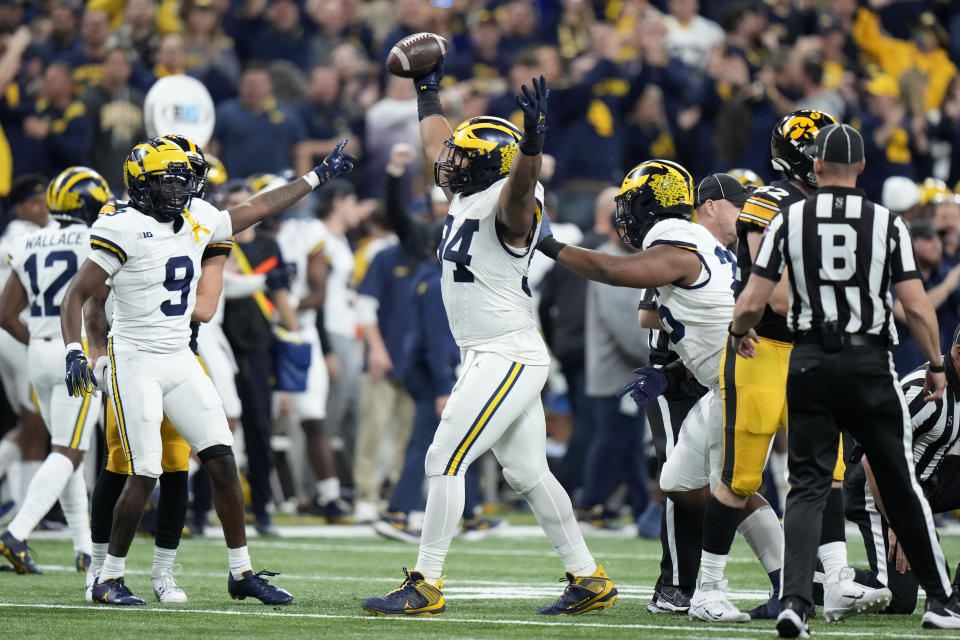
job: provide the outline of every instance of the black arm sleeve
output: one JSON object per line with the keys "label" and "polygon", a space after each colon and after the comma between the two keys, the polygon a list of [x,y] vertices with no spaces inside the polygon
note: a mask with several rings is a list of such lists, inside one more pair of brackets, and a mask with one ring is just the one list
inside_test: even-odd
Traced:
{"label": "black arm sleeve", "polygon": [[394,230],[400,242],[405,245],[410,235],[411,223],[403,197],[403,176],[397,177],[388,174],[386,183],[385,204],[385,215],[390,225]]}

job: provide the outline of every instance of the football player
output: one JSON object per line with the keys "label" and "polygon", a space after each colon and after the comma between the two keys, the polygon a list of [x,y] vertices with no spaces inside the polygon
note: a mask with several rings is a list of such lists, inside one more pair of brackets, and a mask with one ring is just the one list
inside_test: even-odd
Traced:
{"label": "football player", "polygon": [[[32,477],[41,465],[46,453],[47,434],[41,417],[33,403],[27,371],[25,367],[27,348],[6,331],[0,331],[0,380],[10,406],[19,417],[19,424],[11,429],[11,425],[3,425],[0,431],[9,429],[0,442],[0,476],[6,473],[8,494],[12,502],[22,502]],[[60,226],[50,218],[46,207],[45,192],[50,181],[40,174],[25,174],[14,181],[7,199],[15,214],[0,237],[0,282],[6,283],[12,272],[6,259],[21,236],[48,226]],[[0,516],[5,520],[12,516],[12,511],[6,516]]]}
{"label": "football player", "polygon": [[[60,342],[60,309],[66,287],[89,252],[89,227],[96,219],[101,206],[112,196],[109,187],[101,175],[88,167],[74,166],[65,170],[48,184],[46,200],[50,215],[58,224],[23,236],[14,244],[8,257],[14,276],[7,281],[0,304],[0,324],[21,343],[28,345],[25,365],[43,417],[51,436],[51,451],[29,485],[24,502],[6,531],[0,537],[0,552],[11,562],[18,573],[40,573],[30,557],[26,542],[34,528],[59,499],[72,535],[78,570],[85,571],[90,562],[91,546],[86,483],[80,466],[100,413],[99,396],[72,397],[67,394],[60,370],[63,354]],[[29,316],[26,325],[20,319],[20,313],[29,307]]]}
{"label": "football player", "polygon": [[224,528],[229,560],[228,591],[235,598],[254,597],[268,604],[288,604],[294,597],[253,572],[246,544],[243,516],[243,501],[231,446],[233,440],[216,390],[189,348],[191,317],[195,303],[200,260],[209,246],[228,241],[234,233],[287,208],[335,175],[353,170],[353,157],[341,153],[345,140],[322,163],[297,181],[258,195],[224,212],[193,196],[197,185],[188,157],[174,142],[153,139],[135,146],[124,163],[124,175],[131,202],[114,213],[100,217],[90,232],[91,253],[67,289],[61,321],[66,349],[67,390],[74,395],[89,395],[97,381],[78,343],[83,303],[109,280],[115,304],[108,346],[111,396],[130,476],[115,508],[108,553],[92,591],[94,601],[115,604],[143,604],[123,582],[125,559],[146,501],[162,469],[161,419],[164,411],[195,450],[212,480],[217,511]]}
{"label": "football player", "polygon": [[[161,465],[163,472],[159,478],[160,492],[156,508],[156,521],[154,557],[151,575],[151,585],[158,600],[164,603],[185,603],[188,598],[173,577],[173,566],[183,530],[189,493],[188,486],[190,447],[165,414],[161,426],[163,454]],[[108,402],[105,431],[108,453],[106,467],[99,475],[94,489],[91,507],[92,562],[87,573],[85,598],[92,602],[92,586],[101,569],[107,553],[114,508],[126,482],[128,466],[122,446],[115,413]],[[195,330],[212,316],[219,300],[224,262],[232,244],[228,242],[208,247],[201,262],[201,276],[197,286],[197,302],[191,318]],[[84,316],[88,339],[94,352],[106,350],[109,323],[106,314],[106,303],[110,288],[105,286],[84,305]],[[163,137],[175,143],[188,155],[196,180],[195,197],[202,197],[208,176],[207,163],[200,148],[188,138],[173,135]],[[98,359],[100,389],[109,395],[106,372],[108,357]],[[100,211],[100,215],[111,215],[127,203],[108,202]],[[196,351],[195,341],[191,340],[191,347]]]}
{"label": "football player", "polygon": [[537,613],[553,615],[576,614],[612,606],[618,594],[613,584],[589,552],[576,521],[569,496],[549,470],[546,459],[545,420],[540,397],[551,360],[538,330],[526,274],[533,251],[547,223],[543,213],[543,189],[538,180],[546,129],[548,90],[542,77],[516,99],[524,115],[524,134],[506,120],[484,116],[469,119],[452,130],[443,113],[438,92],[444,69],[442,60],[430,73],[416,80],[421,136],[427,158],[435,161],[435,183],[447,191],[451,202],[438,255],[442,263],[441,292],[453,336],[464,354],[461,372],[442,414],[425,462],[428,494],[417,562],[398,590],[362,601],[366,611],[382,615],[440,614],[444,609],[442,566],[464,508],[465,471],[478,456],[492,448],[511,487],[525,498],[565,566],[568,585],[557,602],[541,607]]}
{"label": "football player", "polygon": [[[541,251],[584,277],[620,286],[656,288],[659,323],[686,367],[708,391],[685,418],[676,445],[661,470],[661,488],[679,505],[693,511],[702,511],[706,496],[719,477],[722,404],[720,397],[719,365],[734,304],[732,292],[737,263],[727,247],[736,241],[736,221],[747,195],[743,187],[734,177],[722,173],[706,177],[697,188],[697,220],[694,224],[694,192],[692,178],[683,166],[664,160],[651,160],[636,166],[625,178],[618,195],[616,223],[625,242],[643,250],[631,256],[615,257],[565,245],[550,237],[541,242]],[[781,529],[774,513],[756,502],[743,511],[744,535],[761,560],[780,549],[768,532]],[[721,579],[706,582],[702,585],[709,594],[702,603],[692,598],[688,614],[728,622],[744,622],[750,619],[726,598],[726,582]],[[639,379],[625,388],[639,403],[649,401],[667,389],[667,370],[646,368]]]}
{"label": "football player", "polygon": [[[771,442],[779,427],[786,427],[786,379],[793,338],[786,325],[788,275],[784,274],[756,330],[759,337],[755,359],[736,358],[729,346],[725,351],[720,371],[724,405],[724,456],[721,480],[707,508],[704,520],[702,567],[705,575],[722,577],[727,557],[737,529],[741,509],[759,489]],[[771,141],[772,165],[783,173],[782,179],[754,189],[743,208],[737,224],[739,277],[736,292],[741,292],[748,279],[766,227],[780,209],[805,198],[818,188],[810,148],[818,129],[838,122],[827,113],[812,109],[802,109],[786,115],[775,125]],[[890,591],[855,584],[851,570],[847,570],[843,508],[840,488],[844,473],[841,449],[834,472],[834,485],[825,509],[820,555],[824,568],[824,616],[829,620],[838,620],[852,614],[867,601],[869,608],[886,606],[890,598]],[[778,555],[766,564],[772,587],[769,601],[749,612],[752,619],[775,619],[780,611],[779,593],[781,561]]]}

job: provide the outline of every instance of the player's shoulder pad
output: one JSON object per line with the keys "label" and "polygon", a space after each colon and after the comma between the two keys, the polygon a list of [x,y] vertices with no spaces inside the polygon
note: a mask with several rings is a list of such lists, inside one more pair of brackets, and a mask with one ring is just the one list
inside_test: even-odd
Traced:
{"label": "player's shoulder pad", "polygon": [[692,251],[697,251],[698,224],[681,218],[668,218],[659,221],[648,231],[643,240],[643,249],[647,249],[657,245],[667,244]]}
{"label": "player's shoulder pad", "polygon": [[190,201],[189,211],[196,221],[216,219],[225,213],[208,202],[199,198],[195,197]]}

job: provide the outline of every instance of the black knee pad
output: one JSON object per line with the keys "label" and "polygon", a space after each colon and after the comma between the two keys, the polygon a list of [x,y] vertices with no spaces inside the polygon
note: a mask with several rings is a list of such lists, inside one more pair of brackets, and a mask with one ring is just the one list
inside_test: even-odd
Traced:
{"label": "black knee pad", "polygon": [[231,446],[219,444],[208,447],[197,454],[200,460],[205,464],[216,458],[226,456],[232,456],[233,452]]}

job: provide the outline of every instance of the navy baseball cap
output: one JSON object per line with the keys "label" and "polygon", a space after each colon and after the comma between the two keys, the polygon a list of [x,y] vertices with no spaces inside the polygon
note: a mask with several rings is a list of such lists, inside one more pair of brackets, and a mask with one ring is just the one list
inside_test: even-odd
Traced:
{"label": "navy baseball cap", "polygon": [[695,205],[699,208],[706,200],[727,200],[740,208],[744,205],[748,197],[747,193],[742,183],[732,175],[725,173],[715,173],[701,180],[695,191]]}
{"label": "navy baseball cap", "polygon": [[848,124],[833,124],[819,130],[816,135],[814,144],[816,156],[825,162],[840,164],[855,164],[861,162],[864,158],[864,147],[863,140],[859,132]]}

